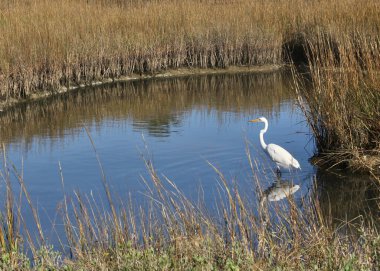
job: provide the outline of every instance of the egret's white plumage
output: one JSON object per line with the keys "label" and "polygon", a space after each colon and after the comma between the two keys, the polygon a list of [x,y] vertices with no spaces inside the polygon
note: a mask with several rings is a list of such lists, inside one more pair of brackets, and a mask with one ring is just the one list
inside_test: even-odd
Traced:
{"label": "egret's white plumage", "polygon": [[253,120],[248,121],[251,122],[264,122],[265,126],[260,132],[260,142],[263,149],[276,164],[278,169],[283,168],[283,169],[287,169],[289,170],[293,168],[296,169],[300,169],[300,165],[298,161],[286,150],[280,146],[279,146],[275,144],[269,144],[267,145],[264,140],[264,133],[267,131],[268,127],[268,122],[266,118],[265,117],[261,117]]}

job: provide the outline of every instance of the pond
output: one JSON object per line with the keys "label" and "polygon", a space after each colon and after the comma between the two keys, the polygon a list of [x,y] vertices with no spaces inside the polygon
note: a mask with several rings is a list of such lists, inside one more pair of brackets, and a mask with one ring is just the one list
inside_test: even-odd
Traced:
{"label": "pond", "polygon": [[[370,199],[374,197],[372,185],[361,176],[344,176],[316,170],[309,162],[314,150],[313,138],[303,115],[297,107],[297,101],[292,91],[291,76],[283,72],[253,74],[228,74],[193,76],[178,78],[142,80],[111,84],[77,91],[16,107],[1,116],[0,138],[5,150],[8,165],[13,164],[23,176],[27,188],[35,205],[40,211],[43,225],[47,227],[55,220],[57,209],[63,197],[59,165],[62,169],[66,193],[73,193],[74,189],[86,194],[90,193],[104,197],[100,169],[96,157],[98,155],[111,190],[118,199],[142,202],[147,199],[145,183],[141,180],[150,178],[143,159],[151,160],[159,175],[169,177],[186,196],[195,201],[201,199],[212,211],[218,198],[218,176],[210,163],[223,173],[228,181],[238,185],[252,201],[260,201],[257,192],[257,184],[253,180],[260,180],[260,185],[270,200],[276,200],[270,193],[279,187],[296,188],[293,195],[299,205],[306,195],[312,194],[320,197],[326,205],[325,210],[339,221],[355,217],[372,209]],[[300,163],[302,170],[290,172],[285,170],[276,185],[275,165],[264,154],[259,143],[259,132],[263,124],[248,123],[249,119],[264,116],[269,120],[269,130],[265,135],[266,143],[275,143],[287,149]],[[255,165],[252,171],[247,156],[248,149]],[[5,186],[2,180],[1,189]]]}

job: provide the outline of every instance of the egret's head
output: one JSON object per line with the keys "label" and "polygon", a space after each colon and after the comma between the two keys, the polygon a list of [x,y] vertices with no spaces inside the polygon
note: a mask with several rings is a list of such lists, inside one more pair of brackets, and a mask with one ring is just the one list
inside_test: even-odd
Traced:
{"label": "egret's head", "polygon": [[259,117],[261,118],[252,119],[254,120],[249,120],[249,122],[265,122],[265,118],[263,117]]}

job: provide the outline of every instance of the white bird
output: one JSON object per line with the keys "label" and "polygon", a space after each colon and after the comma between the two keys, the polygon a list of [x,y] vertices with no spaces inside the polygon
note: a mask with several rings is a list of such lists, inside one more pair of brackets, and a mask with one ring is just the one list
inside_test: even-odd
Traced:
{"label": "white bird", "polygon": [[268,127],[268,122],[266,118],[265,117],[262,117],[248,121],[251,122],[264,122],[265,126],[260,132],[260,142],[263,149],[276,164],[277,168],[277,174],[281,174],[280,168],[287,169],[289,170],[293,168],[296,169],[301,169],[299,162],[286,150],[280,146],[279,146],[275,144],[269,144],[267,145],[264,140],[264,133],[267,131]]}

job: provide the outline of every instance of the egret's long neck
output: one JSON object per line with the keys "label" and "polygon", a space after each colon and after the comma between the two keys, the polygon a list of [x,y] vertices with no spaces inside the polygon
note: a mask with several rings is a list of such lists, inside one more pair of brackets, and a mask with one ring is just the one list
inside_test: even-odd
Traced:
{"label": "egret's long neck", "polygon": [[268,127],[268,123],[265,119],[264,121],[265,127],[260,132],[260,142],[263,149],[266,149],[267,145],[264,140],[264,133],[267,131]]}

